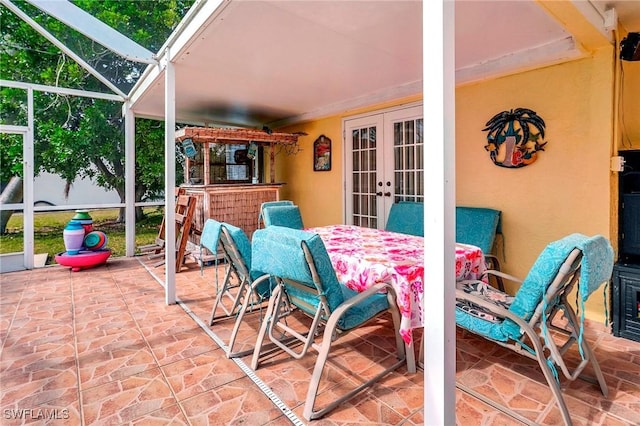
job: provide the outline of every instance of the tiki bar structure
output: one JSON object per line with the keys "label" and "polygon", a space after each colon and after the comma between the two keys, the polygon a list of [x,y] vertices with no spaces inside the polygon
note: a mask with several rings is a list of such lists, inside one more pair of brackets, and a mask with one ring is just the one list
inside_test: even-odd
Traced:
{"label": "tiki bar structure", "polygon": [[193,225],[196,239],[202,229],[206,219],[211,218],[241,227],[250,238],[257,227],[257,219],[260,207],[263,202],[279,200],[279,188],[285,183],[275,181],[275,159],[278,151],[297,146],[299,134],[281,133],[250,129],[199,127],[186,127],[176,131],[176,144],[181,147],[186,157],[184,174],[185,180],[181,187],[187,195],[195,196],[198,200]]}

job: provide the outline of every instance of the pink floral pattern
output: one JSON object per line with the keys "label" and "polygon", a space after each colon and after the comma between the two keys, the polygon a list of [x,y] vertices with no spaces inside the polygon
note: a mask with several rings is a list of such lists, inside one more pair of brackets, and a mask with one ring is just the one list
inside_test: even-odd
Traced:
{"label": "pink floral pattern", "polygon": [[[316,233],[322,238],[339,280],[353,290],[361,292],[379,282],[390,282],[397,293],[397,302],[402,316],[401,325],[401,335],[406,343],[410,344],[412,340],[411,329],[424,326],[422,310],[424,290],[424,239],[420,237],[349,225],[335,225],[306,229],[310,232]],[[483,254],[478,247],[468,245],[456,244],[456,280],[478,279],[485,270]]]}

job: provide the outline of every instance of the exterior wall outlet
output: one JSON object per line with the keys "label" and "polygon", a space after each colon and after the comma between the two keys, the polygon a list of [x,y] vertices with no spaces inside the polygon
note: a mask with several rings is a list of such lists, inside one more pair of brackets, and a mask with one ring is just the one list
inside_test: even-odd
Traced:
{"label": "exterior wall outlet", "polygon": [[621,172],[624,170],[625,160],[622,156],[613,156],[615,157],[611,157],[611,171],[617,172]]}

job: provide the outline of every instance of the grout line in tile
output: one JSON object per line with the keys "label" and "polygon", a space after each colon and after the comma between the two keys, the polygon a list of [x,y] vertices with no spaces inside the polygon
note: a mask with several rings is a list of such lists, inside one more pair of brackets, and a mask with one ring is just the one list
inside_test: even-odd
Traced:
{"label": "grout line in tile", "polygon": [[[305,426],[305,425],[289,407],[268,387],[242,359],[238,358],[231,358],[236,364],[258,387],[287,418],[295,425]],[[176,296],[176,301],[182,308],[192,319],[223,351],[226,347],[225,343],[215,333],[184,303]],[[140,261],[140,262],[160,284],[164,289],[164,286],[156,274],[149,270],[147,265]]]}
{"label": "grout line in tile", "polygon": [[189,424],[191,424],[189,417],[184,409],[177,396],[165,371],[160,367],[160,363],[156,355],[146,337],[142,331],[142,329],[138,321],[132,313],[129,305],[127,302],[125,294],[120,287],[117,280],[114,280],[115,284],[126,307],[127,311],[136,325],[136,328],[150,352],[153,359],[164,380],[167,384],[168,388],[180,411]]}
{"label": "grout line in tile", "polygon": [[72,321],[73,337],[75,356],[75,365],[77,386],[78,402],[78,407],[79,417],[81,425],[85,425],[84,406],[81,388],[81,383],[80,366],[78,348],[78,342],[76,318],[76,309],[74,299],[75,295],[73,279],[71,275],[69,281],[70,293],[70,297]]}

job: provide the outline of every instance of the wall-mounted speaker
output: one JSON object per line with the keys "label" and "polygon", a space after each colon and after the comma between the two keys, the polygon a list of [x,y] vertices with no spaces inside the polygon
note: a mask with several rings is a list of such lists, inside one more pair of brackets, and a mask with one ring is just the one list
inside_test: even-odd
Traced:
{"label": "wall-mounted speaker", "polygon": [[627,36],[621,40],[620,47],[620,59],[627,61],[640,61],[640,32],[630,32]]}

